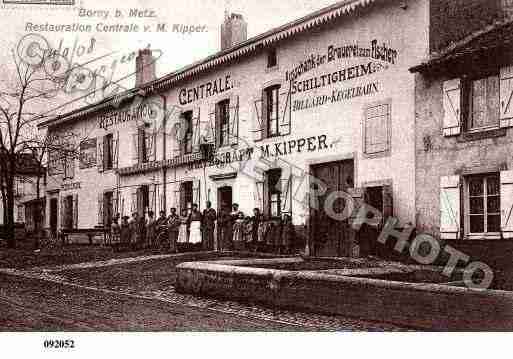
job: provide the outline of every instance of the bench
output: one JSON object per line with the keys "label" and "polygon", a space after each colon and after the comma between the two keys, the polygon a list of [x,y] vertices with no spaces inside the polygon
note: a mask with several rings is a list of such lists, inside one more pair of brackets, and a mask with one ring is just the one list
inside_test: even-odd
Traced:
{"label": "bench", "polygon": [[98,228],[80,229],[64,229],[61,231],[62,241],[63,245],[68,244],[69,244],[69,236],[72,235],[80,234],[85,235],[88,237],[89,243],[91,246],[93,243],[93,237],[100,235],[103,235],[103,239],[105,242],[105,238],[106,230],[102,227],[96,227]]}

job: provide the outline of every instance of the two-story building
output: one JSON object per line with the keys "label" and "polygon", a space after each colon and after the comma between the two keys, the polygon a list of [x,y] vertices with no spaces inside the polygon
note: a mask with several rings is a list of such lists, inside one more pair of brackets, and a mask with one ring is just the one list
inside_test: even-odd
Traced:
{"label": "two-story building", "polygon": [[[469,34],[461,40],[440,49],[426,61],[410,69],[417,74],[416,87],[416,145],[417,227],[419,231],[432,234],[466,254],[496,267],[510,266],[513,232],[513,163],[512,159],[513,143],[513,54],[510,47],[513,24],[498,12],[495,22]],[[509,10],[509,2],[503,2],[499,10]],[[490,1],[490,5],[501,5],[501,3]]]}
{"label": "two-story building", "polygon": [[415,75],[407,70],[427,59],[430,51],[466,34],[490,19],[484,0],[474,0],[460,12],[450,12],[452,2],[447,0],[346,0],[247,40],[246,23],[240,14],[227,15],[221,30],[221,52],[155,80],[155,65],[150,49],[139,52],[136,87],[122,94],[57,117],[40,125],[55,133],[74,132],[80,137],[81,159],[51,161],[49,186],[47,190],[48,226],[54,229],[66,227],[87,228],[107,224],[114,213],[125,215],[150,209],[156,212],[174,207],[181,211],[196,203],[202,208],[208,199],[216,209],[236,202],[247,215],[256,207],[271,219],[289,213],[299,233],[310,238],[309,247],[317,255],[350,255],[356,250],[346,222],[336,219],[344,216],[345,193],[356,196],[364,194],[365,200],[388,216],[394,215],[404,224],[416,224]]}

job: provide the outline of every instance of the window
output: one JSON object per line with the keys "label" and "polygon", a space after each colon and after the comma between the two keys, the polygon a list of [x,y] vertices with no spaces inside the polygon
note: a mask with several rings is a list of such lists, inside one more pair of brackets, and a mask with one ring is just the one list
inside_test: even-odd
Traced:
{"label": "window", "polygon": [[280,217],[282,205],[281,204],[282,201],[281,174],[282,176],[281,169],[274,169],[266,172],[266,179],[268,186],[268,191],[267,195],[268,199],[268,207],[266,212],[273,217]]}
{"label": "window", "polygon": [[217,146],[221,147],[230,145],[230,100],[225,100],[218,103],[217,104],[216,114],[217,118],[216,120],[217,124],[218,132]]}
{"label": "window", "polygon": [[270,49],[267,54],[267,68],[272,68],[276,66],[277,66],[277,53],[275,48],[271,49]]}
{"label": "window", "polygon": [[192,153],[193,137],[193,111],[188,111],[183,113],[182,114],[182,120],[180,128],[180,135],[181,135],[179,139],[181,144],[180,148],[181,150],[181,154],[188,154]]}
{"label": "window", "polygon": [[265,110],[266,111],[267,125],[267,137],[279,136],[279,94],[280,86],[276,85],[268,88],[265,90],[266,102],[267,106]]}
{"label": "window", "polygon": [[113,142],[113,134],[109,134],[105,136],[104,135],[103,142],[104,149],[103,150],[104,170],[111,170],[113,167]]}
{"label": "window", "polygon": [[390,104],[384,103],[386,104],[379,104],[366,107],[364,116],[363,133],[363,152],[367,155],[373,155],[386,154],[390,149],[390,116],[391,118]]}
{"label": "window", "polygon": [[72,155],[68,153],[66,153],[64,159],[64,178],[67,179],[72,179],[74,176],[74,171],[75,163],[74,159]]}
{"label": "window", "polygon": [[475,235],[498,234],[501,230],[501,215],[500,180],[498,174],[487,174],[485,175],[478,175],[468,176],[466,179],[465,193],[466,197],[465,204],[465,232],[469,235]]}
{"label": "window", "polygon": [[499,126],[499,116],[500,112],[499,101],[499,76],[496,74],[486,77],[470,80],[468,84],[468,94],[469,106],[467,126],[468,130],[479,130]]}

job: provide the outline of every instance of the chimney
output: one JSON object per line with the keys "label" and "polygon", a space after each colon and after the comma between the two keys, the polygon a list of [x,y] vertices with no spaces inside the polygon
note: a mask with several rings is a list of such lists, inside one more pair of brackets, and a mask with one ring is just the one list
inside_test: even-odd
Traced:
{"label": "chimney", "polygon": [[137,87],[156,79],[156,61],[152,54],[152,51],[148,48],[144,48],[146,49],[139,50],[138,54],[136,58],[136,81],[135,86]]}
{"label": "chimney", "polygon": [[225,18],[224,22],[221,26],[221,50],[224,50],[244,41],[247,40],[247,23],[241,14],[237,14],[233,13],[229,15],[225,12]]}

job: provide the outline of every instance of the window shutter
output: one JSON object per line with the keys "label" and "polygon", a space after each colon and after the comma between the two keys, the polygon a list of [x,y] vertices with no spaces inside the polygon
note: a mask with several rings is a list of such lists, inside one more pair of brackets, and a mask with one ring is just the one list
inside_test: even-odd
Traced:
{"label": "window shutter", "polygon": [[443,136],[450,136],[459,135],[461,131],[461,79],[453,79],[443,82],[443,107],[444,111],[442,128]]}
{"label": "window shutter", "polygon": [[201,208],[201,202],[200,204],[201,198],[200,194],[201,190],[201,180],[194,180],[193,183],[193,203],[196,203],[198,206],[198,208]]}
{"label": "window shutter", "polygon": [[74,194],[73,197],[73,228],[77,229],[78,227],[78,194]]}
{"label": "window shutter", "polygon": [[391,185],[384,185],[383,188],[383,220],[385,224],[387,220],[387,219],[391,217],[393,217],[393,186]]}
{"label": "window shutter", "polygon": [[264,182],[260,181],[258,182],[256,182],[256,190],[254,194],[255,206],[255,207],[260,209],[261,213],[263,213],[263,208],[264,208],[263,204],[264,190]]}
{"label": "window shutter", "polygon": [[291,132],[291,96],[290,91],[280,93],[279,100],[279,135],[289,135]]}
{"label": "window shutter", "polygon": [[215,148],[219,148],[220,146],[220,129],[219,110],[217,104],[216,104],[209,114],[209,127],[212,132],[210,137],[214,139]]}
{"label": "window shutter", "polygon": [[458,239],[460,230],[460,176],[443,176],[440,181],[440,233],[441,239]]}
{"label": "window shutter", "polygon": [[198,107],[193,110],[192,120],[193,134],[193,143],[192,141],[193,146],[192,148],[193,152],[199,152],[200,150],[200,139],[201,135],[200,120],[200,108]]}
{"label": "window shutter", "polygon": [[187,210],[187,206],[185,193],[185,189],[182,183],[178,184],[176,189],[175,192],[175,199],[178,209],[179,207],[180,215],[183,210]]}
{"label": "window shutter", "polygon": [[133,165],[135,165],[139,163],[139,143],[138,132],[132,134],[132,161]]}
{"label": "window shutter", "polygon": [[99,193],[98,196],[98,224],[101,226],[103,226],[104,222],[104,202],[103,193]]}
{"label": "window shutter", "polygon": [[239,95],[235,95],[230,98],[229,109],[229,143],[232,145],[237,145],[239,137]]}
{"label": "window shutter", "polygon": [[118,168],[119,166],[119,132],[120,131],[116,132],[113,138],[113,160],[112,158],[113,164],[113,168]]}
{"label": "window shutter", "polygon": [[255,109],[255,111],[253,117],[253,138],[254,142],[262,140],[264,137],[263,113],[263,99],[261,98],[254,101]]}
{"label": "window shutter", "polygon": [[281,186],[281,212],[284,213],[291,215],[292,213],[292,180],[293,176],[291,174],[288,178],[280,180],[282,181]]}
{"label": "window shutter", "polygon": [[114,189],[113,192],[113,206],[112,204],[113,210],[113,216],[116,216],[119,212],[120,214],[120,206],[119,202],[120,198],[119,193],[117,189]]}
{"label": "window shutter", "polygon": [[509,66],[501,68],[500,73],[500,127],[509,127],[513,126],[513,66]]}
{"label": "window shutter", "polygon": [[97,165],[99,173],[104,171],[104,137],[100,137],[97,141]]}
{"label": "window shutter", "polygon": [[152,162],[156,160],[156,134],[153,130],[149,130],[145,132],[145,133],[146,157],[149,162]]}
{"label": "window shutter", "polygon": [[147,157],[146,138],[146,134],[145,127],[143,126],[138,127],[137,136],[138,148],[137,146],[138,152],[138,163],[143,163],[148,159]]}
{"label": "window shutter", "polygon": [[64,229],[65,227],[66,219],[66,215],[67,209],[65,197],[61,197],[60,202],[60,225],[61,229]]}
{"label": "window shutter", "polygon": [[263,183],[262,200],[262,207],[263,205],[262,211],[265,216],[270,216],[270,212],[269,199],[270,195],[269,190],[269,177],[266,173],[265,178]]}
{"label": "window shutter", "polygon": [[156,185],[150,185],[149,188],[149,195],[148,193],[149,199],[149,210],[154,211],[152,212],[156,213]]}
{"label": "window shutter", "polygon": [[500,187],[501,219],[501,229],[503,237],[507,239],[513,239],[513,170],[507,171],[500,171],[500,180],[501,184]]}
{"label": "window shutter", "polygon": [[268,115],[269,117],[269,104],[267,92],[265,89],[262,92],[262,117],[261,115],[262,121],[262,139],[266,138],[268,137],[269,129],[268,131],[269,120]]}

